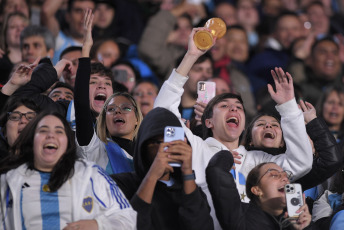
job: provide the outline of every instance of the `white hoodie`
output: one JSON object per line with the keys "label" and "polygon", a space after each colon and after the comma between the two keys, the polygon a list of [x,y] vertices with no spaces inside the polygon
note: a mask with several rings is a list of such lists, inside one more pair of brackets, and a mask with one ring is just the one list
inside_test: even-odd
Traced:
{"label": "white hoodie", "polygon": [[[284,139],[287,148],[285,154],[281,154],[276,156],[271,155],[262,151],[248,151],[242,146],[232,150],[238,152],[241,156],[241,164],[236,164],[235,176],[237,188],[243,202],[250,202],[246,195],[246,178],[251,169],[263,162],[274,162],[285,170],[291,171],[294,175],[293,180],[297,179],[308,173],[311,169],[313,160],[312,148],[305,127],[303,113],[298,107],[295,98],[291,100],[275,107],[281,116],[281,127],[283,131]],[[210,193],[206,182],[205,171],[209,161],[215,154],[221,150],[228,150],[228,148],[216,139],[211,137],[204,140],[194,134],[181,122],[184,128],[185,133],[192,147],[192,167],[195,172],[197,185],[200,186],[207,196],[209,204],[211,208],[211,214],[214,220],[215,229],[221,229],[216,217],[214,208]],[[184,91],[183,87],[188,78],[178,74],[174,69],[171,75],[164,83],[155,101],[154,107],[162,107],[167,109],[174,113],[180,120],[181,118],[178,108]]]}

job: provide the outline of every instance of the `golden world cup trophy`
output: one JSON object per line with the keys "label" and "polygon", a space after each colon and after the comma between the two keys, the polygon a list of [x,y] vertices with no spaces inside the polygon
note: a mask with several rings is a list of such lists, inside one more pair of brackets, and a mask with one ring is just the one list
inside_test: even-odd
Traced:
{"label": "golden world cup trophy", "polygon": [[210,48],[213,44],[213,38],[215,37],[218,39],[224,36],[226,32],[226,25],[224,21],[220,18],[210,18],[206,23],[204,27],[210,29],[211,31],[212,32],[204,31],[206,30],[196,32],[193,39],[198,49],[202,50],[206,50]]}

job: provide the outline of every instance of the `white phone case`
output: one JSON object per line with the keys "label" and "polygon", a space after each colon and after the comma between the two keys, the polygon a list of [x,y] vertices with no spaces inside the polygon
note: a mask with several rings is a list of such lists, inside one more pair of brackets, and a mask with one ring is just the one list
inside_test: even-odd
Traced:
{"label": "white phone case", "polygon": [[300,184],[295,183],[293,184],[286,184],[284,190],[286,195],[286,199],[287,209],[289,217],[294,218],[298,218],[298,217],[300,213],[296,213],[297,210],[304,204],[303,201],[303,194],[302,189]]}

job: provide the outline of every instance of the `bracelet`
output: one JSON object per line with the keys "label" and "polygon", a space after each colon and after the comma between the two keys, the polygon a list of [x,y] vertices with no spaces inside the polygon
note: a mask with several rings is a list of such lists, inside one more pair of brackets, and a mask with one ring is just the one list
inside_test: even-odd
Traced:
{"label": "bracelet", "polygon": [[193,169],[192,171],[192,174],[183,175],[183,181],[194,180],[196,179],[195,173]]}

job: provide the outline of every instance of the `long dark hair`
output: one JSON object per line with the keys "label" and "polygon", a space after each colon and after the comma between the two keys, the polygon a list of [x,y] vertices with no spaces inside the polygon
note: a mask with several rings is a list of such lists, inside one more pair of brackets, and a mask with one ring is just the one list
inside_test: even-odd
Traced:
{"label": "long dark hair", "polygon": [[14,169],[25,163],[27,164],[29,169],[34,169],[34,151],[33,153],[34,145],[34,138],[37,126],[40,121],[45,117],[49,115],[55,116],[57,118],[63,123],[68,142],[67,148],[65,153],[61,157],[53,168],[49,181],[48,185],[51,192],[58,190],[69,178],[73,176],[74,172],[74,165],[77,158],[75,140],[73,132],[70,128],[68,123],[64,117],[60,114],[56,112],[46,111],[40,113],[37,117],[26,126],[23,131],[19,136],[10,150],[10,155],[2,160],[0,163],[0,174],[5,173],[12,169]]}

